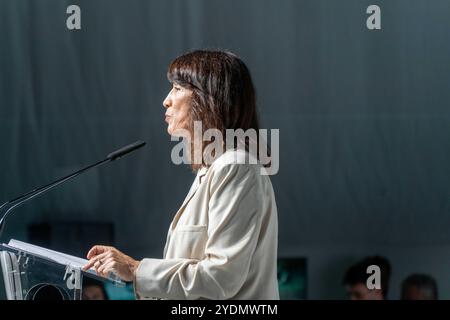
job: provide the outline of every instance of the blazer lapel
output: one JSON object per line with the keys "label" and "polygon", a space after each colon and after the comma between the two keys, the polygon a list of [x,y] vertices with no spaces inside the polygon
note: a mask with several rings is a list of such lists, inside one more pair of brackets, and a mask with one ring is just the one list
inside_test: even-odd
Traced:
{"label": "blazer lapel", "polygon": [[186,206],[189,201],[193,196],[197,190],[201,182],[201,178],[206,174],[207,168],[203,168],[199,170],[193,183],[188,193],[179,210],[179,211]]}
{"label": "blazer lapel", "polygon": [[196,192],[201,183],[201,179],[206,173],[208,169],[209,168],[203,167],[198,171],[198,172],[196,177],[186,197],[181,206],[175,215],[170,225],[163,256],[165,259],[168,244],[173,230],[177,224],[180,217],[184,210],[184,209]]}

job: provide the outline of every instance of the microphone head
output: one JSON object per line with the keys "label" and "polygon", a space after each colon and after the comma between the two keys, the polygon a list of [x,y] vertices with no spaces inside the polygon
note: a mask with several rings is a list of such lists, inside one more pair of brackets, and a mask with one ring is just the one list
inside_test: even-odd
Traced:
{"label": "microphone head", "polygon": [[107,155],[107,159],[108,159],[111,161],[113,161],[120,158],[125,155],[138,149],[146,145],[146,142],[142,141],[137,141],[133,143],[122,148],[111,153]]}

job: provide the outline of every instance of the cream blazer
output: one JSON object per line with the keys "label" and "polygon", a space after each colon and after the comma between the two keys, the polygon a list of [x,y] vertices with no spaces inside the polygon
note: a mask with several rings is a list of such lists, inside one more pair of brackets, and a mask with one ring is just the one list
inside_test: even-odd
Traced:
{"label": "cream blazer", "polygon": [[224,153],[209,167],[200,169],[185,200],[173,219],[168,232],[163,259],[143,259],[136,270],[134,284],[136,298],[141,299],[161,298],[166,299],[279,299],[277,276],[277,244],[278,232],[277,209],[271,181],[267,175],[261,175],[261,165],[242,164],[248,152],[232,150]]}

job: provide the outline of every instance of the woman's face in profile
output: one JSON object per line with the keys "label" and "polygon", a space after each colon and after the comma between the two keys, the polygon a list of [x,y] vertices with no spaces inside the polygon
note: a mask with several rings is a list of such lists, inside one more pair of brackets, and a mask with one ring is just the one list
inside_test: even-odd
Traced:
{"label": "woman's face in profile", "polygon": [[189,113],[191,106],[191,101],[192,91],[177,84],[173,82],[173,86],[167,97],[165,99],[163,103],[164,107],[167,109],[165,115],[165,120],[168,124],[168,133],[173,136],[186,136],[186,131],[189,127],[189,122],[190,120]]}

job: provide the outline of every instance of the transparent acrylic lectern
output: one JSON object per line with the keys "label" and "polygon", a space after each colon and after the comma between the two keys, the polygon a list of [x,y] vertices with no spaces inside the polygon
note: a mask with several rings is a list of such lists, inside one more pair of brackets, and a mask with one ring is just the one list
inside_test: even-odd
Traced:
{"label": "transparent acrylic lectern", "polygon": [[[82,291],[83,277],[90,277],[104,282],[109,281],[113,282],[116,286],[123,286],[126,284],[112,275],[109,279],[97,276],[91,271],[82,271],[82,259],[73,257],[60,253],[32,245],[26,246],[12,246],[11,242],[8,244],[0,244],[0,258],[6,294],[8,300],[82,300]],[[31,248],[29,251],[22,248]],[[33,249],[38,247],[38,251]],[[52,254],[45,254],[48,252]]]}

